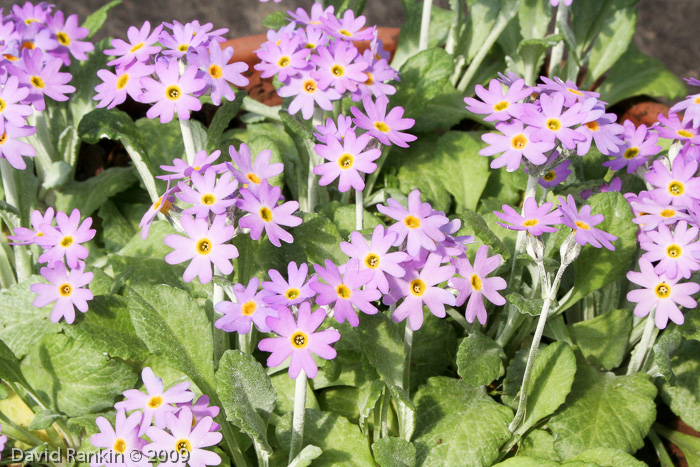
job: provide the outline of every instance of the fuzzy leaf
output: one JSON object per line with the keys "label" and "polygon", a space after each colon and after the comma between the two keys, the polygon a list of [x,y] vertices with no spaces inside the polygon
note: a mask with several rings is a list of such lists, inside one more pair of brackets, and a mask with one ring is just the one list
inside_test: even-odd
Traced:
{"label": "fuzzy leaf", "polygon": [[480,386],[487,385],[504,374],[504,368],[503,361],[506,357],[502,349],[495,341],[478,331],[474,331],[460,343],[457,358],[458,373],[464,381],[473,386]]}
{"label": "fuzzy leaf", "polygon": [[490,229],[482,216],[475,212],[470,210],[464,210],[460,218],[463,220],[463,226],[467,232],[471,232],[480,242],[490,247],[494,253],[500,254],[507,263],[511,256],[510,250],[496,234]]}
{"label": "fuzzy leaf", "polygon": [[308,214],[300,213],[303,218],[303,223],[297,227],[293,229],[294,241],[294,247],[303,249],[307,256],[309,263],[323,265],[325,260],[329,259],[337,265],[344,264],[349,259],[340,249],[339,243],[344,240],[340,235],[337,228],[333,222],[324,216],[312,213]]}
{"label": "fuzzy leaf", "polygon": [[121,4],[123,0],[114,0],[106,4],[105,4],[87,17],[81,26],[90,30],[87,39],[92,38],[102,27],[107,20],[109,11],[113,8]]}
{"label": "fuzzy leaf", "polygon": [[[232,101],[225,100],[217,110],[207,131],[207,152],[210,153],[220,148],[223,134],[231,122],[236,116],[242,105],[244,96],[246,95],[245,91],[240,91],[236,93],[236,98]],[[225,159],[226,154],[223,154]]]}
{"label": "fuzzy leaf", "polygon": [[65,419],[65,416],[53,410],[49,409],[45,409],[37,412],[34,418],[28,427],[29,430],[43,430],[49,428],[56,420]]}
{"label": "fuzzy leaf", "polygon": [[322,450],[315,446],[311,445],[307,445],[302,450],[292,461],[287,467],[306,467],[310,465],[316,459],[322,454]]}
{"label": "fuzzy leaf", "polygon": [[570,333],[573,340],[586,358],[593,366],[607,370],[611,370],[621,364],[627,349],[627,341],[632,329],[632,314],[628,309],[614,310],[589,320],[578,322],[570,326]]}
{"label": "fuzzy leaf", "polygon": [[511,293],[506,296],[506,300],[512,305],[516,307],[520,313],[535,317],[540,315],[545,301],[541,299],[528,299],[517,293]]}
{"label": "fuzzy leaf", "polygon": [[222,357],[216,374],[217,392],[226,412],[227,420],[232,422],[252,437],[268,452],[272,454],[272,449],[269,445],[267,439],[267,425],[275,405],[276,393],[264,369],[251,355],[243,353],[237,350],[227,350]]}
{"label": "fuzzy leaf", "polygon": [[700,341],[690,340],[683,343],[679,353],[671,359],[676,384],[663,383],[660,388],[662,398],[682,420],[696,430],[700,429],[700,378]]}
{"label": "fuzzy leaf", "polygon": [[382,313],[371,315],[360,313],[360,325],[354,329],[362,352],[384,382],[390,386],[403,386],[404,360],[403,342],[398,333],[398,325]]}
{"label": "fuzzy leaf", "polygon": [[136,173],[132,167],[112,167],[84,181],[73,181],[63,186],[61,190],[56,192],[56,209],[66,212],[70,212],[74,209],[79,209],[83,218],[88,216],[98,209],[111,197],[124,191],[137,181]]}
{"label": "fuzzy leaf", "polygon": [[672,357],[678,353],[682,346],[683,342],[683,338],[679,332],[670,331],[665,333],[661,336],[653,347],[654,353],[653,352],[654,361],[663,377],[666,382],[673,386],[675,385],[675,375],[673,369]]}
{"label": "fuzzy leaf", "polygon": [[391,437],[386,437],[378,440],[372,446],[372,450],[376,461],[380,467],[415,467],[416,463],[416,449],[414,444],[402,439]]}

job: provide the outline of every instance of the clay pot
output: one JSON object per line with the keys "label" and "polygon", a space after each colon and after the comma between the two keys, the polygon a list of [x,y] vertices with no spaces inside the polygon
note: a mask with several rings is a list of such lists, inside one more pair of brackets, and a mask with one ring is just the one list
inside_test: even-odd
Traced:
{"label": "clay pot", "polygon": [[[248,64],[249,70],[243,74],[250,80],[249,85],[244,88],[251,97],[267,105],[278,105],[282,103],[282,99],[277,94],[273,84],[272,78],[268,78],[264,79],[260,77],[260,72],[254,69],[254,65],[260,62],[254,51],[258,49],[267,39],[265,35],[257,35],[229,40],[222,44],[222,49],[231,46],[235,50],[231,61],[240,62],[244,62]],[[392,54],[396,49],[399,33],[399,28],[392,28],[378,27],[379,38],[382,40],[385,50]],[[369,41],[355,42],[361,53],[369,48]]]}
{"label": "clay pot", "polygon": [[670,109],[668,106],[647,96],[639,96],[615,105],[615,112],[618,116],[618,122],[621,123],[628,119],[632,121],[637,126],[644,124],[649,127],[658,121],[658,115],[662,114],[667,117]]}

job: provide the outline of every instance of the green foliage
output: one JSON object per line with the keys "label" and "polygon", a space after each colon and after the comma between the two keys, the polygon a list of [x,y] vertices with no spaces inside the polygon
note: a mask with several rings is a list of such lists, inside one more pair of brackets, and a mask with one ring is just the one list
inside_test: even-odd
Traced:
{"label": "green foliage", "polygon": [[522,313],[533,317],[538,316],[541,314],[544,304],[544,300],[540,299],[528,299],[517,293],[512,293],[505,296],[506,297],[507,302],[517,308]]}
{"label": "green foliage", "polygon": [[511,256],[511,251],[497,235],[491,230],[482,216],[477,213],[470,210],[464,210],[461,216],[463,223],[463,230],[459,232],[460,235],[473,234],[481,243],[489,246],[493,253],[500,254],[507,262]]}
{"label": "green foliage", "polygon": [[[511,436],[507,426],[513,415],[510,409],[497,403],[487,395],[483,388],[476,388],[460,380],[443,377],[436,377],[428,380],[428,384],[420,388],[415,397],[416,409],[416,428],[414,440],[420,452],[418,465],[426,467],[433,466],[459,465],[468,466],[488,466],[494,461],[498,454],[499,447]],[[425,446],[422,450],[419,445]]]}
{"label": "green foliage", "polygon": [[65,185],[55,193],[56,198],[55,203],[56,209],[69,213],[74,209],[79,209],[82,216],[88,216],[98,209],[111,197],[127,189],[138,180],[132,167],[112,167],[82,182],[72,181]]}
{"label": "green foliage", "polygon": [[504,374],[505,371],[503,363],[505,356],[502,348],[493,340],[478,331],[474,331],[460,343],[459,349],[457,355],[457,361],[458,373],[464,381],[473,386],[480,386],[487,385]]}
{"label": "green foliage", "polygon": [[638,373],[627,376],[617,376],[611,373],[601,373],[582,362],[578,362],[578,366],[572,390],[565,403],[551,419],[549,425],[556,439],[554,445],[557,452],[563,459],[568,459],[588,450],[602,447],[618,449],[632,454],[644,444],[644,439],[656,416],[656,409],[654,401],[657,391],[646,374]]}
{"label": "green foliage", "polygon": [[682,420],[696,430],[700,429],[700,394],[698,390],[700,386],[700,342],[695,340],[685,341],[677,354],[672,358],[671,362],[675,376],[674,385],[664,381],[660,386],[660,392],[663,399]]}
{"label": "green foliage", "polygon": [[[396,51],[390,65],[396,69],[400,69],[409,59],[415,57],[418,52],[420,30],[421,24],[422,7],[419,3],[415,3],[406,13],[406,20],[401,28]],[[450,26],[454,13],[433,5],[431,13],[431,18],[429,34],[429,47],[439,47],[444,44],[447,38],[447,32]]]}
{"label": "green foliage", "polygon": [[659,371],[664,378],[664,380],[672,386],[675,385],[675,376],[673,369],[672,357],[680,350],[683,344],[683,338],[679,332],[670,331],[665,333],[661,336],[653,347],[653,357]]}
{"label": "green foliage", "polygon": [[113,8],[121,4],[122,0],[114,0],[106,4],[105,4],[88,16],[81,26],[90,30],[87,39],[92,38],[102,27],[107,20],[109,11]]}
{"label": "green foliage", "polygon": [[570,326],[570,333],[574,342],[579,348],[589,363],[596,367],[607,370],[611,370],[621,364],[626,354],[628,338],[632,330],[632,314],[628,309],[614,310],[589,320],[578,322]]}
{"label": "green foliage", "polygon": [[226,157],[225,148],[220,147],[224,132],[230,123],[236,116],[242,105],[245,94],[244,90],[236,93],[236,98],[232,101],[225,100],[217,110],[207,131],[207,152],[210,153],[217,149],[221,149],[224,157]]}
{"label": "green foliage", "polygon": [[402,439],[390,437],[386,437],[378,440],[371,446],[376,460],[380,467],[415,467],[416,463],[416,447],[411,443]]}

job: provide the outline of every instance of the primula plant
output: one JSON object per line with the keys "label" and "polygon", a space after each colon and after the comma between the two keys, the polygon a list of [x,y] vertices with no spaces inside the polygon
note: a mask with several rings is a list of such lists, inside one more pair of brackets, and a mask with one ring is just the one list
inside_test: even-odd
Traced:
{"label": "primula plant", "polygon": [[[614,466],[673,465],[670,452],[700,466],[700,440],[676,429],[684,423],[700,431],[700,317],[695,296],[700,290],[700,93],[687,96],[650,126],[622,118],[625,100],[643,95],[674,100],[688,94],[685,84],[630,44],[637,16],[633,0],[450,0],[450,9],[403,0],[406,20],[397,39],[362,16],[365,0],[330,1],[272,14],[263,23],[270,29],[251,60],[240,56],[226,39],[229,31],[209,23],[133,24],[118,38],[91,42],[116,0],[83,21],[46,3],[15,5],[0,12],[0,167],[2,174],[0,257],[0,447],[3,463],[106,467],[185,466]],[[259,103],[244,91],[255,76],[271,87],[279,105]]]}

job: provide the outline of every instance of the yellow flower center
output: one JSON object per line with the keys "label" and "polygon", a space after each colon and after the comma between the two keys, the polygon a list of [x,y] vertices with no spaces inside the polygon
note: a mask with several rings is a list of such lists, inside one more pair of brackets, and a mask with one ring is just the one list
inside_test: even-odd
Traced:
{"label": "yellow flower center", "polygon": [[212,244],[210,240],[206,238],[201,238],[196,244],[196,252],[202,255],[207,255],[211,253],[212,248]]}
{"label": "yellow flower center", "polygon": [[419,228],[421,224],[420,219],[416,218],[415,216],[409,215],[404,220],[405,225],[410,228],[413,229]]}
{"label": "yellow flower center", "polygon": [[163,402],[163,400],[161,396],[154,396],[149,399],[147,406],[150,408],[157,408],[161,406]]}
{"label": "yellow flower center", "polygon": [[673,258],[677,258],[681,256],[682,252],[682,248],[679,245],[673,244],[667,247],[666,251],[668,256]]}
{"label": "yellow flower center", "polygon": [[67,297],[71,295],[72,293],[72,288],[70,284],[66,283],[59,286],[59,294],[63,297]]}
{"label": "yellow flower center", "polygon": [[0,145],[3,145],[8,139],[6,131],[5,133],[4,131],[2,135],[0,135]]}
{"label": "yellow flower center", "polygon": [[668,209],[664,209],[658,214],[662,217],[667,218],[674,217],[676,212],[675,210]]}
{"label": "yellow flower center", "polygon": [[305,48],[310,49],[314,49],[316,48],[316,44],[312,43],[311,44],[310,42],[305,45]]}
{"label": "yellow flower center", "polygon": [[71,42],[71,40],[69,36],[64,32],[58,32],[57,35],[57,39],[60,44],[64,46],[68,46]]}
{"label": "yellow flower center", "polygon": [[342,29],[338,32],[343,35],[349,37],[351,37],[353,34],[350,32],[344,29]]}
{"label": "yellow flower center", "polygon": [[221,79],[223,76],[223,70],[220,66],[216,64],[212,64],[208,69],[208,72],[211,77],[215,79]]}
{"label": "yellow flower center", "polygon": [[311,94],[315,93],[317,90],[317,84],[315,80],[309,80],[305,81],[303,85],[303,90],[308,93]]}
{"label": "yellow flower center", "polygon": [[257,308],[257,304],[253,301],[251,300],[243,304],[241,313],[245,316],[249,316],[253,314],[256,310]]}
{"label": "yellow flower center", "polygon": [[421,296],[425,293],[426,289],[426,285],[422,280],[418,279],[414,279],[410,284],[410,291],[413,295],[417,296]]}
{"label": "yellow flower center", "polygon": [[130,50],[131,53],[135,52],[141,49],[145,44],[142,42],[133,46]]}
{"label": "yellow flower center", "polygon": [[178,51],[185,53],[189,49],[189,45],[187,44],[180,44],[178,47]]}
{"label": "yellow flower center", "polygon": [[70,236],[65,236],[67,237],[63,237],[59,244],[63,247],[68,247],[72,245],[73,243],[73,238]]}
{"label": "yellow flower center", "polygon": [[519,134],[512,138],[511,143],[512,147],[519,150],[524,148],[527,144],[528,141],[524,134]]}
{"label": "yellow flower center", "polygon": [[20,58],[10,54],[3,54],[3,57],[8,60],[11,61],[18,61],[19,59]]}
{"label": "yellow flower center", "polygon": [[338,160],[338,164],[341,169],[345,170],[351,168],[353,165],[354,159],[352,155],[345,153]]}
{"label": "yellow flower center", "polygon": [[696,97],[694,100],[695,105],[696,104],[700,104],[700,97]]}
{"label": "yellow flower center", "polygon": [[557,131],[561,128],[561,124],[559,120],[557,119],[551,118],[546,121],[546,127],[552,131]]}
{"label": "yellow flower center", "polygon": [[300,331],[296,331],[290,338],[290,340],[294,348],[305,348],[308,344],[308,336],[304,333]]}
{"label": "yellow flower center", "polygon": [[176,441],[175,446],[178,453],[183,456],[187,455],[192,449],[191,443],[186,439],[180,439]]}
{"label": "yellow flower center", "polygon": [[578,228],[585,230],[589,230],[590,228],[590,226],[586,223],[579,220],[580,221],[576,221],[575,224]]}
{"label": "yellow flower center", "polygon": [[271,211],[270,209],[266,207],[262,207],[260,210],[260,216],[265,222],[269,222],[272,221],[273,216]]}
{"label": "yellow flower center", "polygon": [[556,178],[556,174],[554,170],[552,170],[548,172],[542,177],[545,181],[549,181],[548,182],[553,180]]}
{"label": "yellow flower center", "polygon": [[300,294],[300,290],[295,288],[289,288],[285,293],[285,297],[290,300],[293,300],[297,298]]}
{"label": "yellow flower center", "polygon": [[336,291],[338,296],[343,299],[349,299],[351,295],[351,291],[345,284],[341,284],[336,287]]}
{"label": "yellow flower center", "polygon": [[580,96],[584,95],[581,92],[575,89],[569,88],[566,89],[571,93],[576,95]]}
{"label": "yellow flower center", "polygon": [[168,201],[163,202],[163,197],[161,196],[154,204],[152,209],[155,210],[160,210],[160,212],[166,215],[169,215],[169,212],[172,208],[172,202]]}
{"label": "yellow flower center", "polygon": [[475,291],[480,291],[482,288],[482,282],[480,278],[477,274],[473,274],[470,279],[470,283],[472,287]]}
{"label": "yellow flower center", "polygon": [[213,205],[216,201],[216,197],[212,194],[206,194],[202,196],[201,200],[202,204],[209,206]]}
{"label": "yellow flower center", "polygon": [[639,151],[638,147],[630,147],[624,152],[623,157],[626,159],[632,159],[636,157],[639,153]]}
{"label": "yellow flower center", "polygon": [[283,68],[289,66],[291,62],[290,58],[287,56],[283,56],[279,59],[278,64],[278,66]]}
{"label": "yellow flower center", "polygon": [[669,193],[673,196],[679,196],[683,194],[685,190],[684,187],[683,183],[682,183],[678,181],[673,181],[668,185],[668,189]]}
{"label": "yellow flower center", "polygon": [[41,77],[37,76],[32,76],[30,80],[31,84],[36,87],[36,88],[41,89],[45,87],[45,83]]}
{"label": "yellow flower center", "polygon": [[334,76],[339,77],[341,77],[345,75],[344,69],[343,67],[337,64],[336,64],[331,68],[331,72]]}
{"label": "yellow flower center", "polygon": [[524,221],[522,225],[526,227],[531,227],[536,225],[540,222],[539,221],[538,219],[528,219]]}
{"label": "yellow flower center", "polygon": [[594,121],[584,124],[584,125],[592,131],[595,132],[599,131],[599,126],[598,122]]}
{"label": "yellow flower center", "polygon": [[686,130],[678,130],[677,133],[680,136],[684,138],[691,138],[694,136],[693,133],[690,132]]}
{"label": "yellow flower center", "polygon": [[126,451],[127,445],[125,440],[121,438],[118,438],[114,443],[113,447],[114,451],[118,452],[123,454]]}
{"label": "yellow flower center", "polygon": [[658,298],[664,299],[669,297],[671,293],[671,287],[667,284],[665,283],[661,283],[656,286],[655,291],[656,294]]}
{"label": "yellow flower center", "polygon": [[26,25],[29,25],[34,22],[38,22],[38,19],[34,18],[29,18],[24,21]]}
{"label": "yellow flower center", "polygon": [[246,177],[248,180],[255,184],[259,184],[261,183],[261,179],[254,173],[248,173]]}
{"label": "yellow flower center", "polygon": [[23,41],[21,45],[21,49],[35,50],[35,46],[34,42],[30,41]]}
{"label": "yellow flower center", "polygon": [[390,127],[384,122],[375,122],[374,127],[378,130],[384,133],[388,133],[390,131]]}
{"label": "yellow flower center", "polygon": [[496,111],[502,111],[508,108],[510,104],[508,101],[501,101],[499,102],[493,106],[493,109]]}
{"label": "yellow flower center", "polygon": [[366,257],[364,261],[367,267],[371,268],[373,269],[378,267],[379,266],[380,258],[377,254],[373,253],[369,253]]}
{"label": "yellow flower center", "polygon": [[128,73],[125,73],[119,77],[116,83],[116,87],[118,90],[122,90],[126,87],[128,83],[130,78]]}
{"label": "yellow flower center", "polygon": [[368,78],[367,79],[364,84],[368,86],[371,86],[375,81],[372,74],[368,72],[366,74]]}
{"label": "yellow flower center", "polygon": [[166,88],[165,92],[166,98],[170,99],[171,100],[176,100],[180,98],[182,93],[181,89],[176,85],[171,85]]}

